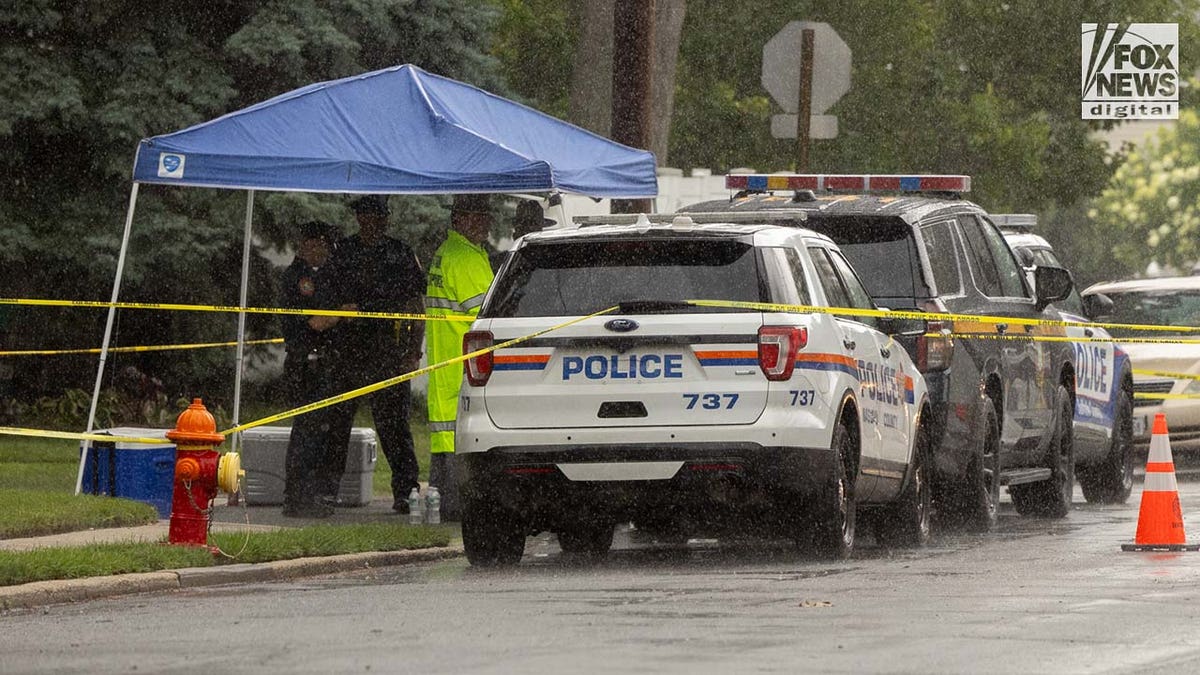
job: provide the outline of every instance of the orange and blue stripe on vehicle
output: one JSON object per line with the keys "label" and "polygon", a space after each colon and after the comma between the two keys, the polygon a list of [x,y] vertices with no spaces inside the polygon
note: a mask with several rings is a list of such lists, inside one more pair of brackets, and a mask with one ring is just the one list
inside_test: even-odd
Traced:
{"label": "orange and blue stripe on vehicle", "polygon": [[856,361],[852,358],[841,354],[825,353],[814,353],[812,354],[798,354],[795,361],[795,367],[801,369],[828,371],[840,371],[859,379],[859,371]]}
{"label": "orange and blue stripe on vehicle", "polygon": [[741,350],[717,350],[713,351],[696,351],[695,354],[701,366],[706,367],[731,366],[755,366],[759,364],[757,351]]}
{"label": "orange and blue stripe on vehicle", "polygon": [[514,371],[545,370],[550,358],[550,354],[495,354],[493,362],[493,371]]}

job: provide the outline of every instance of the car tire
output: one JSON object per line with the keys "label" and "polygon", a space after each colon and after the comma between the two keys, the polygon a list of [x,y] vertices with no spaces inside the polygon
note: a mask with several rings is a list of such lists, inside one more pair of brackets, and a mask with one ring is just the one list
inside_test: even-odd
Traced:
{"label": "car tire", "polygon": [[464,550],[469,563],[474,566],[487,567],[516,565],[520,560],[524,551],[526,533],[523,525],[516,516],[503,508],[472,500],[463,504],[461,530]]}
{"label": "car tire", "polygon": [[1047,458],[1047,463],[1052,472],[1049,479],[1041,481],[1012,486],[1009,490],[1015,508],[1020,515],[1053,518],[1064,518],[1071,508],[1074,483],[1073,422],[1072,399],[1066,388],[1060,385],[1057,392],[1058,414],[1054,436]]}
{"label": "car tire", "polygon": [[601,559],[609,552],[613,541],[614,527],[612,523],[586,523],[563,529],[556,532],[559,545],[564,554],[575,557],[591,559]]}
{"label": "car tire", "polygon": [[812,544],[818,555],[831,559],[842,559],[850,556],[854,548],[857,508],[854,493],[854,477],[847,472],[846,459],[855,452],[854,441],[844,420],[839,419],[832,438],[831,449],[833,455],[830,475],[818,498],[814,514],[815,520],[812,535]]}
{"label": "car tire", "polygon": [[1121,504],[1127,501],[1132,491],[1134,480],[1135,459],[1132,440],[1132,404],[1130,392],[1122,387],[1115,409],[1113,435],[1110,450],[1102,461],[1092,466],[1080,468],[1078,475],[1083,494],[1087,502],[1103,504]]}
{"label": "car tire", "polygon": [[929,472],[931,468],[929,434],[923,423],[917,430],[914,442],[913,459],[909,481],[898,501],[886,510],[876,528],[877,537],[883,545],[890,547],[915,548],[927,545],[932,537],[932,489]]}
{"label": "car tire", "polygon": [[973,533],[987,533],[994,529],[998,520],[1000,451],[1000,428],[995,406],[992,402],[985,400],[981,433],[982,442],[978,452],[971,458],[962,484],[950,493],[948,503],[939,505],[939,516],[943,521]]}

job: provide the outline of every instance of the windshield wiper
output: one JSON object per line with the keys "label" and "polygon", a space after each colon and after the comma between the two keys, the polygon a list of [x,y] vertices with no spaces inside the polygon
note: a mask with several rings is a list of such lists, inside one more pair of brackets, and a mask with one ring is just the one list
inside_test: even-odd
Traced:
{"label": "windshield wiper", "polygon": [[619,312],[624,314],[681,310],[693,307],[692,303],[685,301],[637,299],[625,301],[618,303]]}

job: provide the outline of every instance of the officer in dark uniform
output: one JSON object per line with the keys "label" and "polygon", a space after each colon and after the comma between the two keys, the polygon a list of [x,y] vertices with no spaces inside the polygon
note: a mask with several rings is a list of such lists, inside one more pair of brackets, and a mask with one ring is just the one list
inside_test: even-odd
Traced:
{"label": "officer in dark uniform", "polygon": [[[424,314],[425,274],[412,249],[404,243],[386,235],[390,210],[385,195],[367,195],[351,203],[359,225],[359,232],[341,241],[329,265],[331,301],[335,306],[367,312]],[[351,390],[416,370],[420,361],[423,326],[420,321],[357,318],[346,322],[341,347],[342,374],[347,380],[344,389]],[[409,422],[411,403],[410,382],[405,382],[382,389],[367,396],[379,440],[392,472],[393,509],[399,513],[408,513],[407,497],[412,488],[418,487],[418,468]],[[333,427],[348,434],[358,399],[352,399],[347,406],[334,407],[335,415],[344,416]],[[345,453],[349,441],[339,444]]]}
{"label": "officer in dark uniform", "polygon": [[[331,424],[340,423],[343,415],[334,415],[326,408],[301,415],[294,420],[285,461],[284,515],[296,517],[324,517],[332,514],[332,507],[326,501],[326,475],[334,470],[340,479],[344,466],[348,433],[342,434],[332,428]],[[335,358],[339,333],[337,317],[283,315],[282,322],[285,346],[284,378],[288,405],[294,407],[335,394],[338,390]],[[326,264],[340,239],[340,233],[331,224],[315,221],[300,226],[300,240],[295,259],[284,272],[281,281],[281,307],[305,309],[323,308],[322,289],[328,285]],[[332,467],[340,455],[342,464]]]}

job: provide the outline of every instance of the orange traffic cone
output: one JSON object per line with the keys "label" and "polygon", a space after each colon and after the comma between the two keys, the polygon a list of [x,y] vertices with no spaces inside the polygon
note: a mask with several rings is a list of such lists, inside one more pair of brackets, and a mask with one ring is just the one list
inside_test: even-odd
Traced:
{"label": "orange traffic cone", "polygon": [[1142,495],[1135,544],[1126,544],[1121,547],[1123,551],[1195,551],[1200,550],[1200,544],[1188,545],[1186,539],[1165,415],[1161,412],[1156,414],[1153,425]]}

